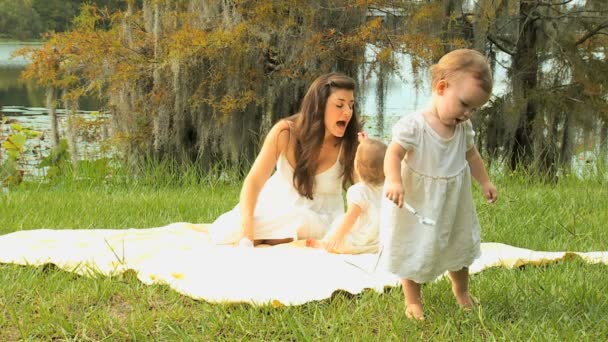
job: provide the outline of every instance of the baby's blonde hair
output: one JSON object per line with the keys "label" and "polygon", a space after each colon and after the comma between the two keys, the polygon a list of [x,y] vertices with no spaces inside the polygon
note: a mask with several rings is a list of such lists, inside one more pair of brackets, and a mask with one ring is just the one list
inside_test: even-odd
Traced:
{"label": "baby's blonde hair", "polygon": [[372,185],[379,185],[383,184],[385,177],[383,168],[384,158],[387,148],[387,146],[382,142],[378,140],[369,138],[362,140],[358,147],[355,158],[355,162],[359,177],[363,182]]}
{"label": "baby's blonde hair", "polygon": [[493,79],[491,70],[486,57],[478,51],[469,49],[457,49],[446,54],[439,60],[437,64],[432,65],[430,69],[432,82],[432,88],[434,89],[438,82],[442,80],[450,77],[454,74],[460,72],[470,73],[480,81],[480,86],[486,93],[490,94],[493,86]]}

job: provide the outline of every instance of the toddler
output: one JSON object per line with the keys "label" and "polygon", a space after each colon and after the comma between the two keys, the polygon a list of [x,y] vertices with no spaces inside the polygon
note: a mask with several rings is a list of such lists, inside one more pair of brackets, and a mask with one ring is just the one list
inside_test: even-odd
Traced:
{"label": "toddler", "polygon": [[[482,160],[474,144],[474,132],[470,119],[474,112],[488,101],[492,90],[492,77],[490,68],[485,57],[477,51],[466,49],[459,49],[446,54],[431,69],[432,102],[430,108],[401,118],[393,127],[392,138],[387,150],[384,165],[386,178],[384,199],[382,205],[382,231],[384,242],[383,264],[393,273],[401,277],[405,301],[407,318],[424,319],[420,284],[431,281],[447,271],[452,283],[452,289],[458,303],[463,309],[471,309],[473,304],[468,287],[468,268],[480,254],[480,228],[472,196],[471,175],[479,182],[485,198],[492,203],[497,200],[497,190],[490,180]],[[434,220],[437,225],[431,226],[420,223],[416,217],[401,207],[407,201],[423,215]]]}
{"label": "toddler", "polygon": [[352,254],[369,253],[378,251],[378,237],[380,217],[380,208],[382,196],[382,186],[384,182],[383,160],[387,148],[385,144],[375,139],[368,138],[361,140],[356,152],[354,169],[358,182],[348,188],[346,196],[348,205],[347,212],[341,217],[335,220],[331,228],[321,240],[307,239],[307,247],[324,248],[331,253]]}

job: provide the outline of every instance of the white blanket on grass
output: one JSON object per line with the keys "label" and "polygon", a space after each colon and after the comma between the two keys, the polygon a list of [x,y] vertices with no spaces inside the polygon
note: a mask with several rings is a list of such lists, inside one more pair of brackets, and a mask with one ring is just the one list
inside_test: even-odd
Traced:
{"label": "white blanket on grass", "polygon": [[[159,283],[164,284],[185,295],[210,302],[243,302],[265,305],[297,305],[328,298],[337,290],[344,290],[356,295],[368,288],[381,292],[384,288],[399,285],[399,280],[393,275],[382,272],[376,265],[378,254],[344,255],[330,254],[322,250],[303,247],[301,242],[265,248],[244,248],[212,245],[209,241],[205,226],[186,223],[175,223],[164,227],[144,229],[110,229],[58,230],[44,229],[20,231],[0,236],[0,263],[7,263],[37,266],[47,264],[53,264],[64,270],[88,276],[112,276],[128,270],[134,270],[141,281],[147,284]],[[591,263],[608,263],[608,252],[573,253],[569,252],[545,252],[528,250],[498,243],[481,243],[482,254],[469,269],[472,274],[490,267],[502,267],[513,268],[528,264],[538,265],[556,261],[575,254]]]}

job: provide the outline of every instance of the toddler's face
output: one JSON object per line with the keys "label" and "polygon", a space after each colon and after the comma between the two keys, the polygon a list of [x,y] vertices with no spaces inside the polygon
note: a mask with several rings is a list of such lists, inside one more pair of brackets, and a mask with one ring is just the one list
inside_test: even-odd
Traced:
{"label": "toddler's face", "polygon": [[490,95],[480,87],[480,82],[472,75],[468,73],[463,73],[447,80],[441,80],[436,87],[436,92],[438,96],[436,106],[437,110],[437,114],[442,123],[448,126],[454,126],[465,121],[470,119],[474,112],[485,104],[489,99]]}

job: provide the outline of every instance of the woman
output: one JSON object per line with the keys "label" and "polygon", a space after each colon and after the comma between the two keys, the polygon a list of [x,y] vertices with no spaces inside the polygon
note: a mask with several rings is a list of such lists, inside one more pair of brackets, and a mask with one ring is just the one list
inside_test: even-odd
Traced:
{"label": "woman", "polygon": [[[240,203],[232,210],[219,217],[209,229],[212,240],[219,244],[239,243],[244,246],[253,246],[261,243],[276,244],[304,238],[321,238],[329,227],[332,220],[344,211],[342,189],[353,182],[353,162],[358,142],[359,123],[354,106],[355,81],[342,73],[330,73],[318,77],[310,86],[303,100],[300,112],[280,121],[271,128],[257,157],[243,184],[240,196]],[[276,166],[276,172],[271,176]]]}

